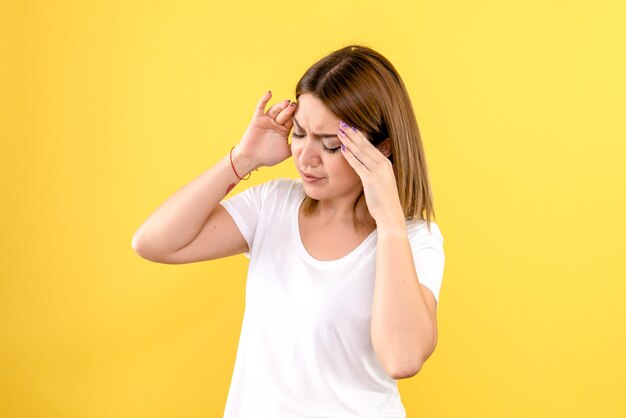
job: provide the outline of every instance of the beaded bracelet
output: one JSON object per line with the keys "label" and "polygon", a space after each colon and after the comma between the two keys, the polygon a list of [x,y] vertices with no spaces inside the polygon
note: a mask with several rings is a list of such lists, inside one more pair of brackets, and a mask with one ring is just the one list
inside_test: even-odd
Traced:
{"label": "beaded bracelet", "polygon": [[233,151],[235,147],[233,146],[230,151],[230,160],[231,166],[236,176],[241,180],[247,180],[250,178],[251,174],[251,172],[247,174],[247,175],[243,177],[239,176],[239,175],[236,170],[233,162],[232,155]]}

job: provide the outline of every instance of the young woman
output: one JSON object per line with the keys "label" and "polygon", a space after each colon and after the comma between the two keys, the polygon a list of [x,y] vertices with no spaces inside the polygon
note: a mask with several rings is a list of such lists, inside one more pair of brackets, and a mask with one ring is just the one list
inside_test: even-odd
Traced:
{"label": "young woman", "polygon": [[[227,156],[165,201],[140,227],[133,238],[133,249],[144,258],[157,262],[175,264],[196,262],[245,253],[250,259],[246,290],[246,306],[231,385],[224,415],[229,418],[276,417],[406,417],[395,380],[416,375],[437,344],[437,305],[444,269],[443,237],[436,223],[423,146],[409,96],[399,75],[387,58],[367,47],[353,45],[335,51],[309,68],[296,86],[296,102],[282,101],[265,110],[272,92],[264,94],[243,137]],[[277,164],[292,156],[301,179],[274,179],[224,199],[228,192],[257,168]]]}

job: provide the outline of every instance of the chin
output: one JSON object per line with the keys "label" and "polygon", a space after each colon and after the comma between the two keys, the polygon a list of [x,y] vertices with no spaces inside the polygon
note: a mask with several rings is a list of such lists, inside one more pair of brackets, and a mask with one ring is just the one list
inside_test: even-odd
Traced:
{"label": "chin", "polygon": [[321,191],[314,188],[308,187],[307,183],[303,183],[303,190],[306,195],[310,198],[316,200],[324,200],[325,197],[326,199],[326,194]]}
{"label": "chin", "polygon": [[346,190],[338,190],[327,185],[321,187],[313,185],[308,184],[303,182],[303,190],[306,195],[310,198],[319,201],[331,200],[343,197],[350,193]]}

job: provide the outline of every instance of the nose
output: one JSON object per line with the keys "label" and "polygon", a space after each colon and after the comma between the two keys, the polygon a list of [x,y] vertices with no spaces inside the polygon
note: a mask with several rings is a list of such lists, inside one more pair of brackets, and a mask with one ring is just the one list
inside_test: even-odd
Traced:
{"label": "nose", "polygon": [[301,167],[309,166],[314,167],[320,164],[321,160],[319,156],[319,146],[314,140],[310,138],[306,138],[303,142],[299,151],[299,155],[298,160]]}

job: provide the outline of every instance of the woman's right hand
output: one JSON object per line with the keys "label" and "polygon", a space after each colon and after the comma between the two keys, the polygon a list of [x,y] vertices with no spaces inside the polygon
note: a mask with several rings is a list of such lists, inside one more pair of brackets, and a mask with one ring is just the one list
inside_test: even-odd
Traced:
{"label": "woman's right hand", "polygon": [[272,105],[265,113],[265,107],[272,96],[270,92],[266,92],[258,103],[251,122],[234,151],[239,158],[244,158],[256,168],[276,165],[291,155],[291,150],[288,141],[288,136],[293,126],[293,116],[297,106],[295,102],[291,103],[288,99]]}

